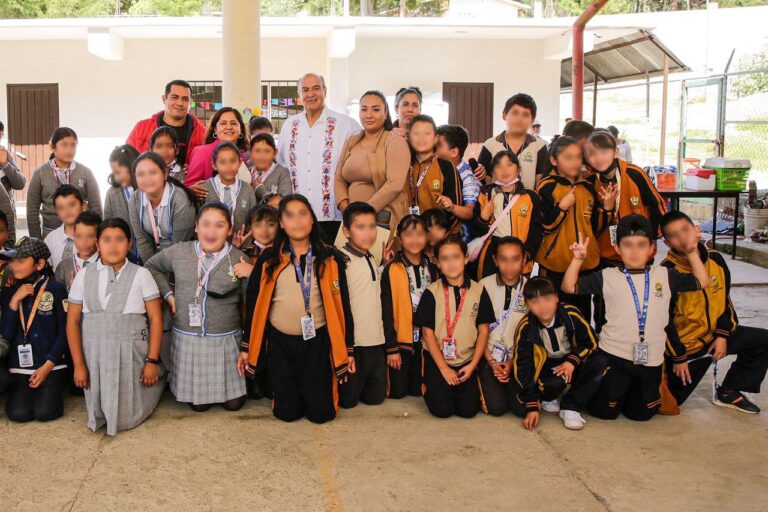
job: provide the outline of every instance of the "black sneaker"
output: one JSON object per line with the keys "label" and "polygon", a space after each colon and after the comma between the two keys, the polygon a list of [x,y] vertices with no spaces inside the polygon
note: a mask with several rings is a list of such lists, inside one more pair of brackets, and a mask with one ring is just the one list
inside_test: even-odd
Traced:
{"label": "black sneaker", "polygon": [[737,391],[726,391],[719,389],[717,391],[717,397],[713,404],[723,407],[730,408],[746,413],[753,414],[757,414],[760,412],[760,408],[749,400],[741,393]]}

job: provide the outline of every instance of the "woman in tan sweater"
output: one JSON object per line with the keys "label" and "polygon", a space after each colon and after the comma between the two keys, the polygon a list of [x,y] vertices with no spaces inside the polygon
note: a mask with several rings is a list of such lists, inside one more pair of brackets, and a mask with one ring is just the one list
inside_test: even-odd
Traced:
{"label": "woman in tan sweater", "polygon": [[349,203],[358,201],[367,202],[376,210],[379,221],[387,221],[393,234],[400,219],[408,212],[408,191],[406,183],[410,165],[410,151],[407,143],[402,137],[392,134],[392,123],[386,99],[380,91],[368,91],[360,98],[359,113],[363,131],[350,137],[347,141],[339,159],[335,180],[335,196],[339,209],[343,212]]}

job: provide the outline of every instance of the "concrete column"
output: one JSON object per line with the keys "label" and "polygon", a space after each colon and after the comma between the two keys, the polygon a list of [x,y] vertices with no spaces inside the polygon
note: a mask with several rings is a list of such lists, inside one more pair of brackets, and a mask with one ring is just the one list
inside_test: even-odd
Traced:
{"label": "concrete column", "polygon": [[256,112],[256,108],[261,108],[260,49],[260,0],[222,0],[223,19],[222,23],[223,53],[223,85],[222,89],[223,105],[234,107],[241,111],[248,108]]}

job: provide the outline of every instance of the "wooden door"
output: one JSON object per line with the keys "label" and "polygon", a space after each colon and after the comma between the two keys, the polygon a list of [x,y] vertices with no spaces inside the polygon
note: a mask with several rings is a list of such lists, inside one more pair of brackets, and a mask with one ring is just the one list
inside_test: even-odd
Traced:
{"label": "wooden door", "polygon": [[470,133],[470,143],[482,143],[493,135],[493,95],[494,83],[487,83],[443,82],[443,100],[449,104],[449,123],[463,126]]}
{"label": "wooden door", "polygon": [[[29,182],[33,171],[43,163],[47,161],[50,153],[49,146],[50,137],[53,131],[59,124],[59,109],[58,84],[7,84],[8,111],[8,118],[7,127],[9,148],[17,164]],[[22,191],[16,191],[16,201],[26,201],[27,187]]]}

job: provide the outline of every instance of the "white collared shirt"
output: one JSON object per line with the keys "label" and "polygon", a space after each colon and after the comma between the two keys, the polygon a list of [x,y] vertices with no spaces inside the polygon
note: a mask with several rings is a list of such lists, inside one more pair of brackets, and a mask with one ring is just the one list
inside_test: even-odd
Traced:
{"label": "white collared shirt", "polygon": [[98,261],[99,257],[98,250],[92,256],[86,259],[82,259],[76,253],[74,256],[74,260],[75,266],[74,270],[76,274],[85,268],[85,262],[87,261],[89,265],[94,263]]}
{"label": "white collared shirt", "polygon": [[[328,221],[341,220],[342,216],[336,205],[334,193],[334,184],[336,169],[339,157],[347,138],[363,129],[358,122],[347,115],[333,111],[326,106],[317,121],[310,128],[305,111],[287,118],[280,133],[278,144],[278,163],[288,169],[293,174],[294,170],[297,183],[294,192],[307,196],[319,221]],[[330,192],[328,213],[323,211],[323,155],[326,145],[326,130],[329,120],[336,120],[332,137],[332,149],[327,188]],[[295,138],[295,150],[291,151],[293,124],[298,126],[298,132]],[[292,153],[295,158],[295,166],[291,165]]]}
{"label": "white collared shirt", "polygon": [[44,241],[48,247],[51,254],[49,261],[52,268],[56,269],[63,258],[63,253],[68,240],[72,240],[74,239],[65,233],[65,227],[63,224],[52,231],[45,237]]}
{"label": "white collared shirt", "polygon": [[[139,266],[122,312],[122,314],[146,314],[145,302],[160,297],[158,287],[149,270]],[[78,272],[71,286],[68,299],[70,303],[83,304],[83,313],[89,313],[87,306],[84,302],[85,290],[84,284],[85,272]],[[107,282],[109,278],[109,267],[100,261],[96,262],[98,273],[98,294],[102,307],[106,308],[110,295],[106,295]],[[116,279],[120,281],[123,267],[116,275]]]}

